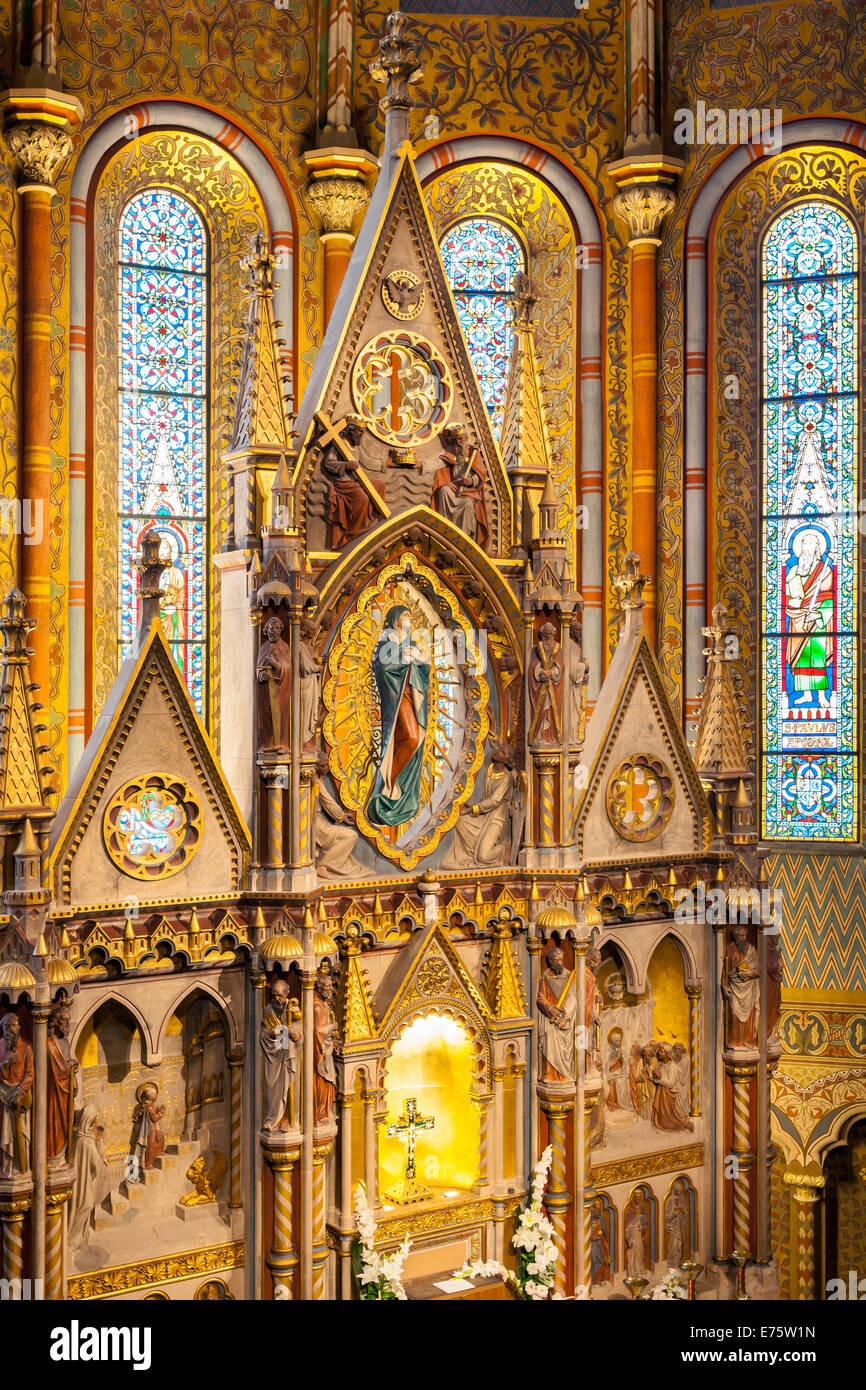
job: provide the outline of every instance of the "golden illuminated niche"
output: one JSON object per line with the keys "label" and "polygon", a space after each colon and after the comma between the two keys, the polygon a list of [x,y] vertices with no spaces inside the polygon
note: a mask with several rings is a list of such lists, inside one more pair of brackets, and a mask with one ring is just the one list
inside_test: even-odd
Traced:
{"label": "golden illuminated niche", "polygon": [[[386,1071],[385,1084],[388,1124],[404,1118],[406,1100],[416,1099],[420,1116],[432,1118],[434,1126],[419,1133],[416,1142],[416,1168],[419,1181],[434,1189],[438,1197],[456,1197],[475,1183],[478,1172],[480,1124],[479,1111],[471,1100],[476,1066],[476,1047],[465,1026],[450,1016],[432,1012],[413,1019],[394,1041]],[[406,1144],[396,1137],[388,1137],[386,1124],[380,1128],[380,1188],[384,1192],[400,1183],[405,1172]]]}
{"label": "golden illuminated niche", "polygon": [[[650,960],[647,973],[647,988],[639,995],[630,991],[615,950],[604,959],[597,976],[597,986],[602,998],[602,1008],[608,1010],[622,1006],[631,1008],[652,999],[653,1003],[652,1037],[672,1044],[678,1041],[689,1046],[689,1002],[685,992],[685,974],[681,951],[674,938],[668,935],[658,943]],[[601,1045],[606,1046],[609,1040],[605,1032]]]}
{"label": "golden illuminated niche", "polygon": [[203,830],[203,813],[200,803],[189,786],[182,779],[158,774],[145,774],[129,780],[111,798],[103,819],[103,837],[107,852],[113,863],[126,875],[143,880],[163,879],[174,875],[187,865],[200,846]]}
{"label": "golden illuminated niche", "polygon": [[621,837],[629,841],[640,842],[655,838],[663,830],[669,819],[674,805],[673,779],[669,769],[658,759],[642,753],[623,760],[611,773],[606,789],[606,807],[608,816],[614,828]]}
{"label": "golden illuminated niche", "polygon": [[[442,585],[437,575],[414,555],[405,551],[362,591],[353,613],[345,620],[328,654],[328,675],[324,691],[324,736],[329,752],[330,767],[344,805],[354,814],[358,829],[373,842],[382,854],[408,870],[433,852],[471,794],[489,728],[489,687],[483,675],[483,660],[474,631],[461,614],[455,596]],[[411,639],[430,671],[417,807],[403,824],[372,823],[369,812],[383,761],[383,719],[373,665],[380,639],[384,639],[389,614],[401,607],[409,610]]]}

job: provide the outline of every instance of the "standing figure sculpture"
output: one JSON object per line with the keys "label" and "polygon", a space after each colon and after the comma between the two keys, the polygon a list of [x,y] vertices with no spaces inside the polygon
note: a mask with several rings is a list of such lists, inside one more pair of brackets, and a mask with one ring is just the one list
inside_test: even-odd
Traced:
{"label": "standing figure sculpture", "polygon": [[332,1006],[333,994],[333,979],[329,974],[320,970],[316,979],[313,1004],[314,1077],[314,1124],[328,1124],[333,1109],[336,1085],[336,1073],[333,1055],[335,1034],[337,1026]]}
{"label": "standing figure sculpture", "polygon": [[283,624],[277,616],[271,616],[264,625],[264,640],[260,646],[256,667],[256,676],[259,684],[258,697],[258,749],[290,749],[290,724],[289,715],[292,677],[290,648],[282,638]]}
{"label": "standing figure sculpture", "polygon": [[295,1127],[295,1088],[298,1071],[298,1060],[302,1042],[299,1007],[296,1001],[289,998],[289,985],[286,980],[278,978],[271,984],[269,1009],[263,1017],[260,1030],[260,1044],[264,1062],[264,1107],[263,1130],[287,1130]]}
{"label": "standing figure sculpture", "polygon": [[465,427],[459,423],[444,428],[441,439],[447,451],[440,456],[441,464],[434,477],[432,504],[434,509],[453,523],[478,544],[481,549],[485,549],[490,533],[484,490],[486,471],[477,448],[468,446]]}
{"label": "standing figure sculpture", "polygon": [[534,745],[559,744],[562,739],[562,708],[564,661],[562,649],[556,637],[556,631],[552,622],[545,622],[542,626],[530,660],[527,680],[531,710],[531,719],[529,731],[529,742]]}
{"label": "standing figure sculpture", "polygon": [[75,1175],[70,1208],[68,1238],[70,1248],[74,1249],[87,1243],[92,1227],[92,1217],[97,1207],[102,1201],[108,1189],[108,1163],[104,1153],[104,1128],[98,1123],[99,1117],[96,1107],[90,1102],[83,1106],[73,1130],[73,1144],[72,1159],[75,1169]]}
{"label": "standing figure sculpture", "polygon": [[644,1194],[638,1189],[632,1196],[625,1210],[624,1217],[624,1229],[627,1271],[628,1277],[639,1279],[645,1275],[649,1262],[648,1255],[649,1219]]}
{"label": "standing figure sculpture", "polygon": [[30,1167],[30,1116],[34,1075],[33,1051],[29,1044],[21,1038],[20,1023],[17,1014],[9,1012],[0,1021],[0,1178],[28,1172]]}
{"label": "standing figure sculpture", "polygon": [[160,1126],[159,1122],[165,1111],[165,1105],[157,1104],[158,1086],[154,1083],[146,1082],[139,1086],[136,1092],[136,1105],[133,1112],[134,1137],[132,1155],[136,1163],[137,1180],[144,1183],[144,1172],[155,1167],[156,1161],[163,1153],[165,1142],[165,1136]]}
{"label": "standing figure sculpture", "polygon": [[68,1005],[58,1004],[52,1011],[48,1021],[47,1054],[47,1112],[46,1151],[49,1160],[63,1155],[66,1150],[72,1116],[72,1103],[74,1095],[74,1066],[69,1047],[68,1036],[71,1014]]}
{"label": "standing figure sculpture", "polygon": [[679,1268],[691,1254],[690,1245],[690,1208],[685,1193],[683,1180],[678,1178],[674,1182],[665,1205],[664,1219],[667,1242],[667,1261],[669,1268]]}
{"label": "standing figure sculpture", "polygon": [[308,751],[315,746],[321,696],[322,663],[317,660],[312,640],[316,630],[315,622],[304,620],[300,625],[299,663],[300,669],[300,743],[303,750]]}
{"label": "standing figure sculpture", "polygon": [[758,1044],[758,1021],[760,1006],[760,973],[757,951],[749,941],[746,926],[738,922],[732,928],[722,967],[721,991],[725,1002],[725,1045],[732,1050],[755,1049]]}
{"label": "standing figure sculpture", "polygon": [[575,1075],[575,1028],[577,1017],[577,996],[574,984],[574,972],[567,973],[564,964],[564,954],[559,947],[554,946],[546,953],[546,968],[541,977],[537,998],[539,1014],[539,1047],[541,1058],[539,1080],[559,1082],[573,1082]]}

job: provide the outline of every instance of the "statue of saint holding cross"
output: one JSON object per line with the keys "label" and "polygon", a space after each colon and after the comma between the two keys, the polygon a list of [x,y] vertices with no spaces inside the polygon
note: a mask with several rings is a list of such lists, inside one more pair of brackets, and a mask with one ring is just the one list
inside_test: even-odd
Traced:
{"label": "statue of saint holding cross", "polygon": [[403,1204],[425,1200],[435,1195],[432,1189],[417,1181],[415,1161],[416,1138],[418,1131],[435,1128],[435,1120],[431,1117],[421,1117],[418,1112],[417,1098],[412,1097],[404,1099],[404,1113],[401,1119],[387,1126],[387,1136],[396,1137],[407,1146],[406,1166],[403,1181],[386,1193],[393,1201]]}
{"label": "statue of saint holding cross", "polygon": [[321,450],[321,467],[329,486],[328,509],[330,549],[339,550],[372,527],[375,523],[390,514],[383,493],[383,485],[372,481],[361,466],[357,452],[365,429],[360,417],[352,416],[333,424],[320,412],[315,416],[322,432],[317,442]]}

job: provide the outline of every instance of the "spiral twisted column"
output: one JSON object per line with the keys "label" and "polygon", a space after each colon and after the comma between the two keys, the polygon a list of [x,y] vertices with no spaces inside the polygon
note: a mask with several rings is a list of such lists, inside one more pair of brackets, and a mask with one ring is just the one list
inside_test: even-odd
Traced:
{"label": "spiral twisted column", "polygon": [[2,1224],[2,1248],[3,1254],[2,1275],[5,1280],[21,1280],[23,1275],[24,1241],[23,1229],[26,1216],[30,1208],[30,1197],[21,1197],[0,1202],[0,1224]]}
{"label": "spiral twisted column", "polygon": [[63,1261],[64,1239],[64,1226],[63,1207],[71,1196],[71,1189],[48,1193],[46,1200],[46,1258],[44,1296],[47,1301],[57,1301],[64,1299],[64,1272]]}
{"label": "spiral twisted column", "polygon": [[230,1188],[229,1207],[238,1209],[243,1205],[242,1188],[243,1100],[243,1069],[245,1054],[242,1048],[231,1052],[226,1056],[230,1072],[230,1122],[231,1126],[230,1145]]}
{"label": "spiral twisted column", "polygon": [[690,1117],[700,1116],[700,1001],[703,987],[699,984],[685,987],[689,1002],[689,1049]]}
{"label": "spiral twisted column", "polygon": [[751,1149],[750,1138],[750,1106],[751,1094],[756,1074],[756,1065],[728,1066],[728,1072],[732,1087],[732,1144],[731,1153],[737,1164],[733,1178],[733,1247],[735,1251],[752,1252],[751,1223],[751,1193],[754,1170],[754,1154]]}
{"label": "spiral twisted column", "polygon": [[299,1158],[298,1151],[275,1151],[265,1148],[265,1159],[273,1174],[273,1224],[271,1248],[266,1258],[267,1266],[272,1276],[273,1288],[272,1298],[277,1298],[277,1290],[280,1285],[288,1291],[288,1299],[292,1297],[294,1275],[298,1262],[293,1246],[293,1169]]}
{"label": "spiral twisted column", "polygon": [[568,1290],[568,1276],[567,1272],[568,1250],[567,1232],[570,1208],[572,1204],[572,1194],[568,1187],[567,1166],[567,1123],[574,1106],[573,1099],[552,1099],[541,1097],[541,1107],[547,1116],[549,1141],[552,1151],[552,1161],[544,1204],[553,1228],[557,1257],[554,1279],[554,1291],[565,1296]]}
{"label": "spiral twisted column", "polygon": [[327,1268],[328,1250],[326,1236],[326,1162],[333,1148],[333,1141],[313,1147],[313,1222],[312,1226],[313,1248],[313,1273],[312,1294],[313,1300],[324,1300],[327,1296]]}

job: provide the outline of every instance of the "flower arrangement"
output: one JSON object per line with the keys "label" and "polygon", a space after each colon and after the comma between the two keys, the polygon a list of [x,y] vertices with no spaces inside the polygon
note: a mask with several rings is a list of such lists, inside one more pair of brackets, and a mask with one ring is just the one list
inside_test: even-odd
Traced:
{"label": "flower arrangement", "polygon": [[641,1296],[643,1300],[676,1300],[689,1298],[687,1292],[680,1283],[679,1277],[675,1270],[670,1270],[658,1284],[647,1290]]}
{"label": "flower arrangement", "polygon": [[354,1211],[358,1236],[353,1239],[351,1249],[353,1266],[361,1300],[369,1301],[406,1301],[407,1297],[403,1283],[403,1267],[411,1245],[408,1235],[397,1250],[389,1256],[383,1256],[374,1249],[376,1225],[363,1182],[359,1183],[355,1195]]}
{"label": "flower arrangement", "polygon": [[548,1145],[534,1171],[530,1201],[518,1215],[515,1233],[512,1239],[512,1247],[518,1252],[519,1264],[517,1273],[507,1270],[500,1262],[477,1260],[454,1272],[456,1277],[499,1277],[513,1286],[521,1298],[530,1301],[557,1299],[562,1296],[550,1292],[553,1283],[557,1254],[553,1238],[553,1227],[543,1212],[542,1199],[552,1161],[552,1149]]}

